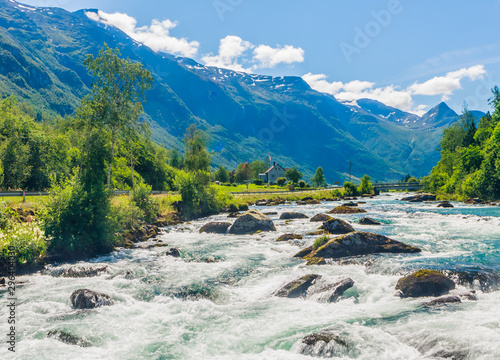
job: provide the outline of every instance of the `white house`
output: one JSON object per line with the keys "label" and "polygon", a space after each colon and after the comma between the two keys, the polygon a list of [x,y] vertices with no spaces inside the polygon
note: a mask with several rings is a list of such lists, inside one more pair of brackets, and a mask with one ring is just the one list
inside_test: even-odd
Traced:
{"label": "white house", "polygon": [[285,175],[286,169],[279,165],[280,164],[273,163],[273,166],[270,168],[264,173],[259,174],[259,177],[264,183],[275,184],[277,179],[280,177],[285,177]]}

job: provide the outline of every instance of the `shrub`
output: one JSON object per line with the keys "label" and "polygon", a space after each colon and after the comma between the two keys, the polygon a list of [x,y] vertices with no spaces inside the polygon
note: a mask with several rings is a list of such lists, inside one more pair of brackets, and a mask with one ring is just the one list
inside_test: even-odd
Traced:
{"label": "shrub", "polygon": [[233,203],[230,203],[229,206],[229,211],[232,212],[237,212],[239,210],[237,205]]}
{"label": "shrub", "polygon": [[130,197],[133,202],[139,209],[143,211],[144,215],[143,219],[147,222],[153,222],[157,217],[159,211],[159,207],[157,203],[151,194],[152,188],[151,186],[144,184],[136,185],[130,193]]}
{"label": "shrub", "polygon": [[331,193],[333,197],[340,197],[342,196],[342,192],[338,189],[333,189]]}
{"label": "shrub", "polygon": [[257,179],[253,180],[253,182],[254,184],[259,186],[263,184],[263,180],[261,179]]}
{"label": "shrub", "polygon": [[370,176],[366,175],[365,175],[361,178],[361,182],[359,187],[358,188],[358,194],[362,195],[363,194],[371,194],[373,191],[373,185],[372,185]]}
{"label": "shrub", "polygon": [[45,255],[47,251],[47,241],[44,233],[40,228],[39,224],[35,222],[29,222],[25,223],[14,223],[9,230],[0,233],[0,265],[6,265],[8,260],[7,257],[9,247],[15,247],[17,265],[30,265],[39,262]]}
{"label": "shrub", "polygon": [[345,182],[343,186],[344,188],[344,196],[353,196],[357,195],[357,187],[351,182]]}
{"label": "shrub", "polygon": [[235,183],[232,184],[233,187],[237,187],[238,185]]}
{"label": "shrub", "polygon": [[306,186],[306,182],[304,180],[300,180],[298,183],[299,187],[301,188],[305,188]]}
{"label": "shrub", "polygon": [[248,204],[239,204],[238,209],[240,211],[247,211],[248,209]]}
{"label": "shrub", "polygon": [[110,216],[111,218],[116,232],[122,232],[133,228],[137,226],[142,219],[144,219],[144,212],[135,205],[132,200],[128,197],[123,196],[123,197],[118,198],[116,202],[112,204]]}
{"label": "shrub", "polygon": [[327,243],[330,239],[331,238],[326,235],[322,235],[324,236],[321,236],[315,240],[313,246],[313,250],[316,250]]}
{"label": "shrub", "polygon": [[277,178],[276,182],[279,187],[280,185],[280,187],[285,185],[287,181],[288,180],[284,177],[281,177]]}

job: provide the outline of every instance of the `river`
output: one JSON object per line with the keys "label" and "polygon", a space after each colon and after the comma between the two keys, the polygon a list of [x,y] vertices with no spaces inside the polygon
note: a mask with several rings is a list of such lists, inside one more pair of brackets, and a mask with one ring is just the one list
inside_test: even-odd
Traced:
{"label": "river", "polygon": [[[409,203],[399,201],[401,193],[376,197],[359,206],[367,210],[368,214],[334,215],[351,223],[356,230],[375,232],[423,249],[421,253],[371,255],[325,265],[306,266],[305,261],[293,257],[300,249],[311,245],[317,236],[304,235],[321,225],[305,219],[288,221],[278,219],[283,211],[298,211],[310,216],[330,210],[339,203],[325,202],[319,205],[285,205],[273,207],[252,207],[262,211],[276,211],[279,215],[271,215],[278,231],[243,236],[231,235],[199,234],[200,227],[210,221],[229,221],[224,214],[166,228],[158,240],[181,250],[182,258],[164,256],[168,247],[123,249],[78,265],[101,264],[108,266],[108,271],[100,276],[85,278],[70,278],[51,276],[59,267],[51,267],[47,272],[18,277],[17,300],[17,329],[16,358],[7,349],[7,293],[0,289],[0,313],[2,337],[0,355],[2,359],[217,359],[313,359],[299,353],[301,339],[315,332],[333,328],[355,345],[353,350],[335,358],[378,359],[445,359],[496,360],[500,358],[500,294],[496,280],[500,273],[500,207],[454,203],[454,208],[437,208],[435,203]],[[402,299],[396,295],[395,286],[399,278],[415,270],[424,268],[459,271],[484,274],[485,282],[475,281],[466,287],[476,290],[477,301],[463,299],[461,303],[435,307],[421,306],[430,298]],[[355,283],[337,303],[321,303],[312,299],[291,299],[272,296],[273,291],[305,274],[318,274],[331,281],[350,276]],[[81,287],[109,294],[114,300],[114,305],[90,310],[73,310],[70,300],[71,293]],[[86,341],[87,347],[68,344],[46,334],[60,329]],[[305,239],[276,243],[276,238],[283,233],[303,234]],[[382,226],[356,224],[363,215],[383,222]]]}

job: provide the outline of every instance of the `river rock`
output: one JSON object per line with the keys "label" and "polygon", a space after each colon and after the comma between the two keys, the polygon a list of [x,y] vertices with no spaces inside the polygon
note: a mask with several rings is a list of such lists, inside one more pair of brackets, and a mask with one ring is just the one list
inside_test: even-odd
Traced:
{"label": "river rock", "polygon": [[230,218],[236,218],[240,216],[241,214],[238,212],[233,212],[229,213],[227,217]]}
{"label": "river rock", "polygon": [[395,290],[401,290],[401,297],[413,297],[436,296],[440,296],[446,294],[451,290],[455,288],[455,283],[450,279],[440,272],[435,270],[420,270],[412,274],[399,279]]}
{"label": "river rock", "polygon": [[445,295],[432,300],[432,301],[425,303],[426,306],[436,306],[453,303],[461,303],[461,300],[459,296],[453,295]]}
{"label": "river rock", "polygon": [[500,290],[500,274],[493,270],[489,270],[478,268],[479,269],[456,270],[446,270],[442,272],[451,279],[457,284],[465,287],[470,288],[484,292],[488,292]]}
{"label": "river rock", "polygon": [[309,335],[300,340],[296,347],[297,353],[308,356],[326,358],[335,358],[340,357],[355,358],[359,356],[359,350],[357,350],[355,345],[347,340],[345,336],[330,330],[326,330],[321,332]]}
{"label": "river rock", "polygon": [[267,205],[269,201],[265,199],[261,199],[263,200],[259,200],[254,204],[257,206],[265,206]]}
{"label": "river rock", "polygon": [[452,208],[455,206],[451,204],[451,203],[447,201],[444,201],[440,203],[436,206],[439,207],[448,208]]}
{"label": "river rock", "polygon": [[201,233],[205,233],[203,232],[209,233],[224,234],[228,231],[227,230],[231,225],[231,223],[227,222],[210,222],[201,227],[202,228],[198,231]]}
{"label": "river rock", "polygon": [[310,218],[306,215],[301,213],[295,212],[285,212],[280,215],[280,219],[301,219]]}
{"label": "river rock", "polygon": [[71,295],[70,299],[73,307],[80,309],[90,309],[102,306],[108,306],[113,304],[114,302],[110,296],[106,294],[97,292],[87,289],[79,289],[74,291]]}
{"label": "river rock", "polygon": [[320,200],[315,199],[311,199],[313,200],[309,200],[305,202],[309,205],[316,205],[321,204]]}
{"label": "river rock", "polygon": [[339,206],[335,208],[329,211],[328,210],[328,214],[347,214],[362,213],[366,213],[366,210],[359,208],[355,207],[343,206]]}
{"label": "river rock", "polygon": [[41,274],[47,274],[54,277],[66,277],[75,278],[92,277],[100,275],[108,271],[108,265],[77,265],[68,267],[54,268],[49,267],[43,270]]}
{"label": "river rock", "polygon": [[314,199],[311,197],[305,197],[300,200],[302,201],[309,201]]}
{"label": "river rock", "polygon": [[166,253],[165,255],[168,256],[177,257],[175,258],[181,257],[181,254],[179,250],[175,248],[170,248]]}
{"label": "river rock", "polygon": [[262,214],[267,215],[269,216],[270,215],[277,215],[278,213],[274,211],[270,212],[265,212]]}
{"label": "river rock", "polygon": [[297,239],[303,239],[303,237],[302,235],[294,234],[284,234],[280,236],[276,241],[287,241]]}
{"label": "river rock", "polygon": [[325,285],[317,291],[314,292],[314,295],[319,294],[318,299],[321,302],[325,302],[329,303],[336,302],[343,294],[346,290],[350,288],[354,285],[354,281],[350,278],[346,278],[332,284]]}
{"label": "river rock", "polygon": [[296,254],[293,256],[296,257],[303,258],[308,255],[312,252],[313,252],[313,247],[311,246],[306,248],[305,248],[301,250]]}
{"label": "river rock", "polygon": [[358,204],[351,201],[350,202],[342,204],[342,206],[351,207],[357,207],[358,205]]}
{"label": "river rock", "polygon": [[309,220],[312,222],[324,222],[333,219],[331,216],[324,214],[318,214],[314,216]]}
{"label": "river rock", "polygon": [[332,219],[323,223],[323,227],[328,233],[333,234],[344,234],[349,233],[355,231],[353,227],[350,224],[343,220],[339,219]]}
{"label": "river rock", "polygon": [[47,333],[47,337],[52,338],[54,338],[62,342],[70,345],[74,345],[82,347],[88,347],[92,346],[92,344],[84,339],[75,335],[72,334],[64,330],[54,330]]}
{"label": "river rock", "polygon": [[357,222],[361,225],[381,225],[381,223],[368,217],[363,217],[365,218],[362,218]]}
{"label": "river rock", "polygon": [[482,204],[485,202],[482,199],[478,198],[470,198],[468,199],[463,203],[468,204]]}
{"label": "river rock", "polygon": [[432,194],[420,194],[412,196],[402,198],[401,201],[417,202],[430,201],[435,201],[436,199],[436,195]]}
{"label": "river rock", "polygon": [[420,249],[391,239],[382,235],[366,232],[352,232],[336,238],[331,239],[325,244],[321,246],[304,257],[306,260],[312,257],[326,258],[330,258],[334,259],[348,256],[365,255],[375,253],[411,253],[420,252]]}
{"label": "river rock", "polygon": [[311,286],[315,284],[315,282],[321,278],[321,275],[314,274],[310,274],[302,277],[287,284],[278,290],[273,293],[274,296],[292,298],[300,298],[298,297],[304,298],[307,296],[308,290]]}
{"label": "river rock", "polygon": [[256,210],[249,210],[239,217],[230,228],[229,231],[232,234],[252,234],[258,231],[277,231],[271,219],[265,215]]}

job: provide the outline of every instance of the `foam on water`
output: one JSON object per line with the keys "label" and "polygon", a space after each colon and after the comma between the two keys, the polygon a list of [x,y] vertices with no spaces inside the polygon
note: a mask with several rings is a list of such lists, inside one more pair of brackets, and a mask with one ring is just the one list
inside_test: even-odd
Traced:
{"label": "foam on water", "polygon": [[[108,265],[108,272],[93,278],[65,278],[38,274],[17,278],[29,281],[16,291],[21,302],[18,308],[19,324],[18,359],[311,359],[302,353],[304,336],[329,329],[342,334],[354,346],[351,352],[338,354],[338,358],[377,359],[496,359],[500,358],[500,312],[498,308],[500,292],[477,292],[478,300],[434,308],[422,306],[428,299],[402,299],[395,295],[395,286],[400,276],[420,267],[453,270],[476,269],[498,273],[500,260],[499,208],[458,205],[452,209],[437,209],[435,204],[397,202],[398,196],[391,195],[366,200],[367,214],[341,215],[335,216],[351,222],[356,230],[376,232],[424,249],[420,254],[388,254],[367,256],[320,266],[306,266],[303,260],[292,257],[303,247],[310,246],[316,237],[304,235],[320,226],[306,219],[292,220],[288,224],[277,215],[271,215],[278,232],[243,236],[199,234],[198,229],[208,221],[228,221],[224,214],[169,228],[160,240],[181,250],[183,258],[164,256],[168,247],[123,250],[95,259],[90,263]],[[312,273],[321,274],[323,284],[350,276],[355,283],[338,302],[328,304],[309,299],[290,299],[271,296],[276,289],[301,276]],[[81,287],[110,294],[115,301],[115,305],[86,311],[72,309],[69,298],[72,292]],[[258,210],[299,211],[311,216],[327,211],[336,204],[327,202],[320,205],[301,206],[286,205]],[[52,330],[64,330],[89,342],[93,346],[83,347],[67,344],[45,335]],[[303,234],[305,239],[278,243],[275,238],[284,233]],[[365,215],[383,222],[383,226],[361,226],[356,221]],[[4,345],[0,350],[1,359],[9,355]],[[0,318],[5,318],[6,310],[1,307]],[[220,260],[206,263],[207,258]]]}

